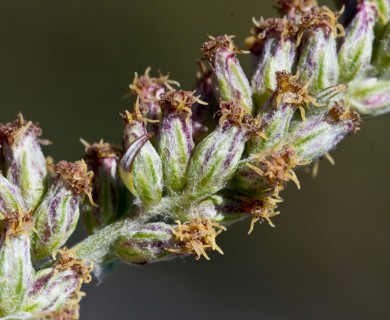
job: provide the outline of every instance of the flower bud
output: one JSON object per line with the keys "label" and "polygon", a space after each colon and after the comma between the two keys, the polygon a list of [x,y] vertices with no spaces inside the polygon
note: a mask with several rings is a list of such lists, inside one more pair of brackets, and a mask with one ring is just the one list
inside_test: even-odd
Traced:
{"label": "flower bud", "polygon": [[263,132],[266,139],[259,137],[255,137],[250,140],[248,144],[248,153],[259,153],[267,149],[273,149],[285,141],[288,133],[288,129],[292,118],[296,110],[296,106],[286,103],[281,103],[281,104],[263,115],[262,118],[263,128]]}
{"label": "flower bud", "polygon": [[44,315],[51,311],[56,311],[62,308],[68,304],[77,304],[81,298],[83,294],[80,290],[83,283],[88,283],[92,280],[90,273],[92,269],[91,265],[87,266],[84,261],[79,260],[72,251],[65,248],[54,253],[53,257],[60,255],[52,267],[41,270],[37,272],[31,285],[28,291],[26,300],[23,306],[23,311]]}
{"label": "flower bud", "polygon": [[114,245],[115,254],[124,262],[128,263],[139,264],[153,263],[154,262],[172,258],[173,255],[164,248],[170,247],[172,244],[172,232],[170,227],[164,223],[157,222],[138,226],[131,235],[126,235],[120,236]]}
{"label": "flower bud", "polygon": [[302,163],[309,162],[319,158],[335,147],[347,134],[354,133],[359,129],[360,121],[359,114],[355,111],[349,110],[339,103],[335,103],[334,107],[329,112],[325,117],[315,117],[307,119],[305,122],[299,121],[291,123],[288,145],[295,151],[297,159]]}
{"label": "flower bud", "polygon": [[217,90],[220,100],[225,101],[230,101],[237,100],[243,106],[247,113],[251,113],[253,108],[252,95],[252,91],[250,87],[249,82],[241,67],[235,53],[243,53],[235,47],[230,36],[225,35],[223,36],[219,36],[203,44],[202,49],[201,49],[214,71],[217,82]]}
{"label": "flower bud", "polygon": [[30,252],[30,241],[28,233],[32,229],[33,221],[30,214],[17,211],[0,220],[0,236],[1,234],[0,244],[0,317],[17,312],[20,308],[25,299],[27,290],[32,281],[34,271],[31,263]]}
{"label": "flower bud", "polygon": [[248,144],[248,153],[260,153],[266,149],[273,149],[277,146],[282,144],[286,138],[290,122],[298,106],[301,110],[301,114],[305,113],[302,104],[316,103],[314,98],[309,95],[307,89],[297,81],[296,76],[293,76],[285,71],[278,71],[275,73],[276,83],[276,87],[273,94],[263,106],[259,109],[258,113],[262,120],[262,128],[265,139],[260,137],[255,137],[250,140]]}
{"label": "flower bud", "polygon": [[27,208],[27,210],[31,210],[35,208],[41,200],[46,188],[46,175],[47,175],[45,159],[41,150],[39,137],[43,131],[30,121],[26,122],[20,113],[17,119],[10,123],[0,125],[0,141],[4,156],[7,175],[8,180],[19,188]]}
{"label": "flower bud", "polygon": [[[262,52],[259,58],[259,62],[252,78],[252,88],[257,106],[261,106],[264,102],[276,88],[277,82],[275,75],[277,71],[285,71],[290,72],[294,63],[296,51],[295,39],[298,29],[294,21],[283,18],[275,18],[264,20],[254,21],[256,27],[252,29],[252,35],[246,41],[251,48],[261,46]],[[264,44],[257,44],[261,42]]]}
{"label": "flower bud", "polygon": [[187,174],[187,185],[183,195],[188,201],[204,199],[222,189],[234,173],[244,150],[245,143],[250,136],[260,134],[260,123],[249,115],[244,108],[238,101],[231,102],[221,102],[220,120],[219,126],[200,143],[195,150]]}
{"label": "flower bud", "polygon": [[163,118],[160,136],[159,152],[163,166],[164,184],[168,191],[171,193],[180,191],[186,183],[186,178],[185,176],[194,146],[192,135],[191,110],[191,106],[196,102],[201,102],[198,98],[194,96],[192,92],[179,90],[181,91],[171,91],[162,96],[159,103],[163,113]]}
{"label": "flower bud", "polygon": [[88,233],[93,233],[116,220],[128,208],[119,208],[124,205],[120,200],[120,195],[122,195],[122,188],[117,171],[118,151],[113,148],[110,144],[102,141],[91,145],[83,141],[86,146],[84,158],[88,166],[94,173],[92,184],[93,185],[92,196],[97,206],[87,203],[82,206],[83,218]]}
{"label": "flower bud", "polygon": [[379,41],[375,51],[375,55],[374,62],[377,67],[377,71],[381,74],[385,72],[390,68],[390,22],[389,22],[385,25],[383,35]]}
{"label": "flower bud", "polygon": [[125,185],[133,194],[137,198],[146,206],[154,205],[159,203],[162,195],[163,183],[162,165],[160,157],[154,147],[148,140],[152,135],[147,135],[146,126],[147,120],[139,113],[137,103],[135,112],[131,113],[127,112],[124,118],[125,125],[124,140],[125,152],[120,163],[120,176]]}
{"label": "flower bud", "polygon": [[369,64],[371,59],[374,39],[374,27],[377,17],[377,13],[374,3],[367,1],[361,1],[358,5],[356,14],[346,31],[346,35],[339,51],[338,56],[338,61],[340,69],[340,74],[339,81],[343,83],[347,83],[362,73]]}
{"label": "flower bud", "polygon": [[32,244],[34,258],[37,260],[44,258],[64,244],[73,232],[79,219],[79,207],[85,195],[87,195],[91,203],[93,203],[91,194],[92,190],[91,183],[93,176],[93,172],[87,172],[87,167],[84,160],[73,163],[61,161],[54,166],[57,173],[57,178],[46,194],[41,204],[37,209],[35,213],[35,227],[37,232],[32,235],[33,245]]}
{"label": "flower bud", "polygon": [[325,7],[313,8],[309,11],[303,14],[301,21],[300,30],[298,34],[298,43],[302,42],[300,50],[300,55],[296,71],[301,81],[312,83],[311,92],[316,93],[326,88],[337,84],[339,75],[339,70],[336,43],[335,39],[339,36],[344,35],[344,29],[337,21],[338,14],[333,13],[329,8]]}
{"label": "flower bud", "polygon": [[149,132],[153,132],[155,134],[156,140],[160,130],[161,110],[158,101],[161,95],[168,91],[169,91],[170,85],[175,85],[180,86],[177,82],[169,79],[169,75],[162,75],[161,73],[159,78],[152,77],[151,78],[149,74],[151,69],[152,68],[148,67],[143,75],[139,76],[136,72],[135,77],[132,83],[129,87],[132,94],[137,94],[142,102],[141,107],[141,112],[143,116],[155,121],[149,122],[147,126]]}
{"label": "flower bud", "polygon": [[373,78],[367,78],[363,80],[356,81],[350,84],[346,93],[345,98],[345,102],[360,113],[366,115],[378,115],[386,113],[390,111],[390,93],[389,89],[390,85],[390,80],[385,79]]}
{"label": "flower bud", "polygon": [[0,173],[0,220],[10,214],[14,212],[21,212],[19,211],[25,212],[26,210],[20,191],[16,186],[11,183]]}
{"label": "flower bud", "polygon": [[378,10],[379,16],[379,20],[382,24],[386,24],[390,19],[390,1],[388,0],[373,0],[373,2],[376,6]]}

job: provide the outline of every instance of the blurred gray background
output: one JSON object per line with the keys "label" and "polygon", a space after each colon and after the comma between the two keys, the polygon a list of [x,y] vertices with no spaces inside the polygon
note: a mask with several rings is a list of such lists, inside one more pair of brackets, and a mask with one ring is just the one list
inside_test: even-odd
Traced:
{"label": "blurred gray background", "polygon": [[[140,267],[123,266],[97,286],[96,281],[83,287],[88,296],[81,303],[81,319],[370,319],[390,319],[390,313],[390,137],[389,116],[365,118],[363,128],[358,134],[347,139],[332,154],[336,161],[335,167],[324,161],[320,166],[319,176],[315,179],[304,173],[299,174],[303,190],[298,191],[292,183],[284,194],[285,202],[280,207],[282,214],[275,219],[275,230],[266,224],[257,225],[252,235],[247,235],[249,220],[235,225],[218,238],[226,255],[211,254],[211,261],[188,259]],[[122,124],[118,113],[131,106],[133,101],[123,99],[135,71],[142,73],[149,64],[156,71],[170,72],[172,78],[178,80],[184,89],[193,90],[196,57],[200,57],[199,47],[207,38],[207,34],[216,35],[223,33],[236,34],[236,43],[241,47],[250,27],[252,17],[270,16],[273,10],[271,1],[184,1],[89,1],[0,1],[0,122],[11,121],[19,110],[29,119],[39,121],[44,130],[44,137],[55,142],[44,150],[56,159],[76,160],[82,157],[83,150],[78,138],[94,141],[103,137],[108,141],[120,143]],[[82,226],[72,241],[85,236]],[[243,64],[247,69],[249,56],[242,56]]]}

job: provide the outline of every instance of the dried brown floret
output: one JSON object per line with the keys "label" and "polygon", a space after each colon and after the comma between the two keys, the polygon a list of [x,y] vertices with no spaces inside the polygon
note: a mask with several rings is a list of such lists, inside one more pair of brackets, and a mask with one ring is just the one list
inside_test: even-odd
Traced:
{"label": "dried brown floret", "polygon": [[80,291],[82,284],[91,282],[92,278],[91,274],[90,274],[93,268],[93,264],[92,262],[88,265],[82,260],[78,259],[76,253],[72,250],[66,247],[57,250],[52,253],[53,260],[56,260],[53,266],[54,272],[59,272],[62,270],[73,270],[79,277],[79,282],[77,287],[75,291],[69,300],[69,302],[75,303],[79,302],[84,293]]}
{"label": "dried brown floret", "polygon": [[278,0],[277,3],[277,7],[280,13],[283,14],[287,14],[290,16],[294,16],[296,12],[304,12],[313,7],[317,7],[317,5],[318,5],[316,0]]}
{"label": "dried brown floret", "polygon": [[178,243],[179,248],[166,248],[166,250],[176,253],[190,253],[194,255],[197,260],[203,255],[208,260],[210,259],[206,252],[207,249],[215,250],[222,254],[223,254],[222,250],[216,243],[216,236],[220,234],[226,228],[214,222],[207,218],[196,217],[191,221],[182,224],[178,219],[176,228],[172,228],[172,230],[174,241]]}
{"label": "dried brown floret", "polygon": [[310,28],[325,27],[333,34],[334,38],[340,37],[345,35],[345,31],[343,26],[337,21],[339,16],[343,13],[343,9],[338,12],[334,12],[325,6],[320,7],[314,7],[309,10],[303,14],[301,18],[301,22],[297,39],[297,44],[298,46],[305,31]]}
{"label": "dried brown floret", "polygon": [[87,166],[84,160],[73,162],[61,161],[54,165],[54,169],[62,180],[72,189],[75,194],[86,194],[90,200],[91,204],[95,205],[92,199],[91,193],[92,191],[92,181],[94,174],[92,171],[87,171]]}
{"label": "dried brown floret", "polygon": [[173,85],[180,86],[178,82],[169,79],[169,74],[165,75],[160,74],[158,78],[154,77],[150,77],[149,72],[150,74],[151,67],[148,67],[145,71],[144,75],[139,76],[136,72],[133,82],[129,86],[131,93],[139,95],[142,99],[147,100],[151,99],[154,100],[158,100],[159,96],[163,91],[167,89],[169,85]]}
{"label": "dried brown floret", "polygon": [[21,113],[19,113],[16,119],[12,122],[5,124],[0,124],[0,141],[3,141],[10,145],[14,144],[19,138],[25,134],[31,134],[37,137],[41,136],[42,130],[35,124],[30,121],[26,121]]}
{"label": "dried brown floret", "polygon": [[210,40],[206,42],[202,45],[201,50],[205,56],[212,66],[216,65],[215,64],[215,58],[217,51],[222,50],[224,50],[233,53],[244,53],[244,51],[242,51],[236,48],[232,40],[233,36],[223,35],[224,36],[219,36],[215,38],[210,36]]}
{"label": "dried brown floret", "polygon": [[[138,96],[136,102],[134,106],[134,110],[133,112],[125,111],[125,114],[120,114],[125,124],[130,124],[134,122],[140,122],[144,124],[145,126],[148,122],[152,123],[156,123],[160,121],[159,120],[155,120],[149,119],[144,116],[148,111],[146,106],[142,100],[140,104],[140,96]],[[141,105],[144,105],[144,107],[141,107]]]}
{"label": "dried brown floret", "polygon": [[285,183],[291,180],[297,185],[298,189],[300,188],[300,184],[298,179],[293,169],[298,165],[304,165],[297,159],[295,151],[288,148],[281,151],[274,151],[269,154],[258,154],[252,155],[255,159],[254,164],[247,163],[246,165],[268,181],[268,183],[274,187],[279,189],[284,187]]}
{"label": "dried brown floret", "polygon": [[118,156],[118,149],[113,147],[110,143],[104,142],[102,138],[98,143],[95,143],[91,144],[84,140],[85,139],[80,139],[81,143],[85,146],[85,158],[88,159],[92,159],[113,158],[117,158]]}
{"label": "dried brown floret", "polygon": [[70,302],[64,305],[61,309],[54,311],[45,311],[41,312],[38,314],[34,315],[34,319],[37,320],[78,320],[80,316],[79,312],[80,308],[80,307],[79,303],[74,302],[70,301]]}
{"label": "dried brown floret", "polygon": [[272,195],[262,198],[264,199],[256,199],[256,200],[249,198],[241,198],[243,201],[242,209],[252,217],[248,234],[251,234],[254,228],[254,224],[258,221],[261,223],[265,221],[272,227],[275,227],[271,220],[271,218],[281,213],[274,210],[277,208],[277,204],[284,201],[278,197]]}
{"label": "dried brown floret", "polygon": [[335,104],[328,114],[328,119],[331,123],[335,123],[340,122],[344,123],[350,127],[349,130],[350,133],[355,133],[360,130],[361,118],[358,112],[349,108],[344,106],[342,102],[341,101],[336,103]]}
{"label": "dried brown floret", "polygon": [[11,236],[15,237],[22,234],[29,234],[30,231],[34,231],[34,220],[31,212],[16,211],[16,212],[5,215],[1,215],[0,220],[0,233],[1,237],[0,240],[0,244],[5,242],[8,246]]}
{"label": "dried brown floret", "polygon": [[292,74],[285,71],[276,71],[276,79],[277,83],[275,91],[276,97],[276,105],[279,106],[281,102],[296,105],[300,109],[301,115],[303,120],[305,120],[305,110],[303,105],[307,105],[311,104],[315,106],[323,106],[323,104],[318,103],[315,98],[310,95],[308,89],[310,85],[311,81],[310,79],[304,86],[298,80],[299,76],[298,74],[293,76]]}
{"label": "dried brown floret", "polygon": [[295,22],[295,21],[285,18],[271,18],[264,20],[262,17],[259,21],[253,20],[255,26],[251,29],[251,34],[245,41],[246,44],[250,49],[252,53],[259,54],[261,53],[261,48],[264,41],[270,34],[280,37],[282,42],[288,39],[295,40],[299,29]]}
{"label": "dried brown floret", "polygon": [[200,104],[207,105],[207,103],[199,99],[199,96],[194,95],[195,92],[179,90],[171,90],[166,93],[162,95],[159,101],[160,106],[163,111],[185,113],[187,114],[186,119],[188,122],[192,114],[191,107],[195,102]]}
{"label": "dried brown floret", "polygon": [[246,110],[237,99],[229,102],[222,101],[220,104],[220,109],[217,113],[220,117],[219,122],[222,126],[227,120],[237,126],[244,128],[250,135],[257,135],[265,138],[265,137],[261,130],[261,118],[253,118]]}

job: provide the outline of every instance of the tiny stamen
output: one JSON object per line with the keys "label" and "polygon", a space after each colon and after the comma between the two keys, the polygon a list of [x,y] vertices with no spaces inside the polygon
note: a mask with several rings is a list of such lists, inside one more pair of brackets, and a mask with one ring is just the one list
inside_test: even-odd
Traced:
{"label": "tiny stamen", "polygon": [[220,247],[216,244],[216,238],[222,231],[226,230],[226,228],[210,220],[211,219],[196,217],[192,221],[182,224],[178,219],[176,222],[178,227],[172,228],[172,233],[174,237],[174,241],[178,243],[179,248],[167,248],[166,250],[176,253],[192,253],[197,261],[202,256],[208,260],[210,259],[206,252],[207,249],[217,250],[221,255],[223,252]]}

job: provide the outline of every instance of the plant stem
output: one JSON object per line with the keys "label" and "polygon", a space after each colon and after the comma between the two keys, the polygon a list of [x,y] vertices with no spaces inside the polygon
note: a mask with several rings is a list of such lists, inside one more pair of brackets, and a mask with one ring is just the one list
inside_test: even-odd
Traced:
{"label": "plant stem", "polygon": [[111,246],[118,238],[120,236],[125,234],[128,236],[136,232],[137,227],[140,224],[130,218],[125,219],[119,220],[105,227],[96,233],[89,236],[85,239],[76,245],[72,248],[76,253],[78,258],[88,261],[93,261],[97,263],[101,262],[104,257],[108,254]]}

